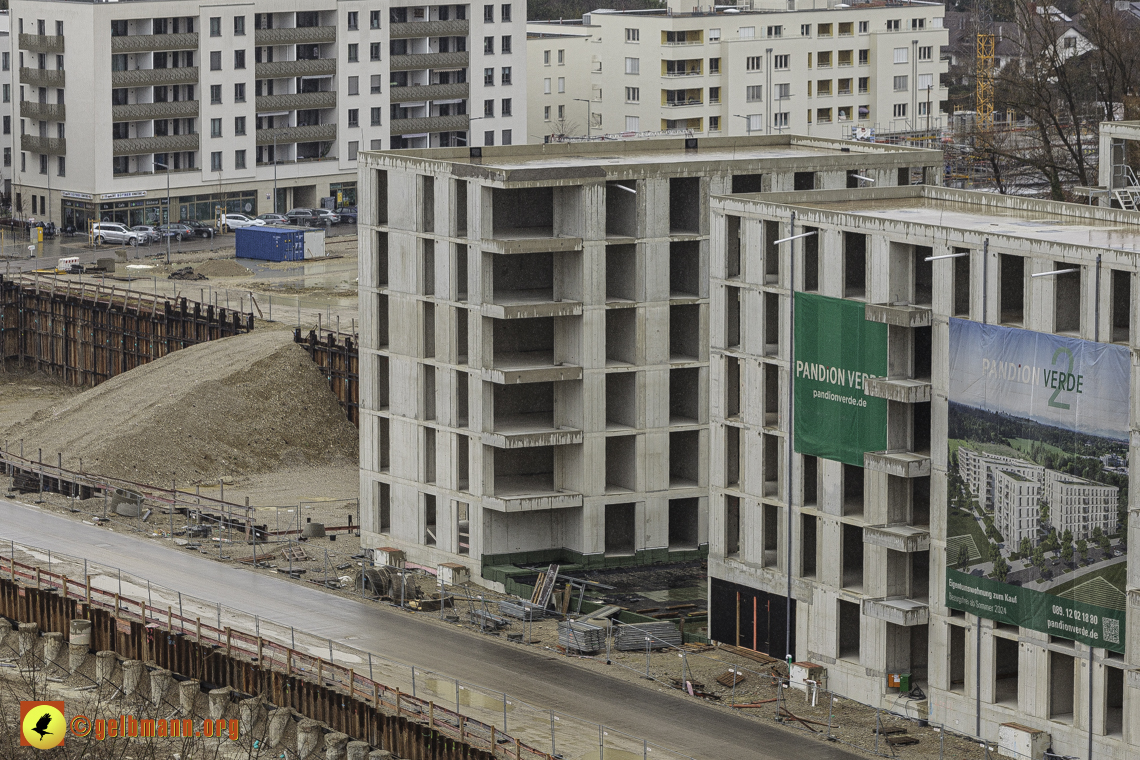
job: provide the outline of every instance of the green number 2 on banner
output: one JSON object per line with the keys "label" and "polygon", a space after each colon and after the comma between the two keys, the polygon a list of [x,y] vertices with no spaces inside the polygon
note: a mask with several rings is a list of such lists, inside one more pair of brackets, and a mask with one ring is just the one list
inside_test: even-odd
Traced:
{"label": "green number 2 on banner", "polygon": [[[1072,374],[1074,361],[1072,353],[1067,347],[1060,347],[1055,350],[1051,363],[1055,365],[1059,355],[1064,354],[1068,357],[1068,366],[1067,371],[1070,376]],[[1059,382],[1048,402],[1048,406],[1067,410],[1070,409],[1070,405],[1056,400],[1058,395],[1062,391],[1062,386]]]}

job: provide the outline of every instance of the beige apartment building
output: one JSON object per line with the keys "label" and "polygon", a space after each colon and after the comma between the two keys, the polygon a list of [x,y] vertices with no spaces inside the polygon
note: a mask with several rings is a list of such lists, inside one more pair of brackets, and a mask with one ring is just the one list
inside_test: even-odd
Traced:
{"label": "beige apartment building", "polygon": [[705,9],[670,0],[667,9],[648,11],[597,10],[573,20],[535,20],[528,24],[528,131],[533,142],[555,135],[596,136],[682,130],[698,135],[764,135],[784,132],[834,138],[941,127],[940,104],[947,94],[939,79],[948,68],[938,53],[949,37],[943,25],[944,5],[930,2],[892,3],[878,1],[848,5],[762,0],[733,8]]}

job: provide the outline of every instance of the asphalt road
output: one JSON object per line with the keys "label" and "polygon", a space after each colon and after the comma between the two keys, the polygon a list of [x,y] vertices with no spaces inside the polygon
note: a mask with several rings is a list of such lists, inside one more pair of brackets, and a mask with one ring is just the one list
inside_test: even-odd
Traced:
{"label": "asphalt road", "polygon": [[117,567],[158,584],[286,624],[332,640],[510,694],[533,705],[565,712],[654,742],[701,759],[812,760],[852,760],[858,756],[816,739],[715,709],[695,700],[687,700],[580,668],[557,657],[429,622],[399,611],[344,598],[222,564],[193,554],[176,553],[145,539],[120,534],[0,499],[0,537]]}

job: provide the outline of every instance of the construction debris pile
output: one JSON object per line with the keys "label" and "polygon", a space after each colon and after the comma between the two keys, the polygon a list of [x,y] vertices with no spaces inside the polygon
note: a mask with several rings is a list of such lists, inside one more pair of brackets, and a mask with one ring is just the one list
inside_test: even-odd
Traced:
{"label": "construction debris pile", "polygon": [[206,275],[194,271],[192,267],[183,267],[173,271],[168,275],[168,279],[174,280],[193,281],[199,281],[209,279]]}
{"label": "construction debris pile", "polygon": [[63,454],[64,466],[77,468],[81,458],[84,471],[154,485],[206,483],[228,476],[259,474],[281,469],[330,465],[355,465],[358,455],[358,432],[347,419],[318,368],[286,331],[265,330],[191,346],[122,374],[90,390],[64,400],[4,432],[9,441],[23,440],[25,453],[42,449],[45,460],[55,460],[57,451]]}

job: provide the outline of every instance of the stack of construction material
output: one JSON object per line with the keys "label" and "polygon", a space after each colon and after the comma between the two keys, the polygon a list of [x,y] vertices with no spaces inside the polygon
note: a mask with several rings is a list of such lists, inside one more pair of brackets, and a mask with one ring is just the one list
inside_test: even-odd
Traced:
{"label": "stack of construction material", "polygon": [[589,654],[598,653],[605,645],[605,632],[603,628],[586,623],[568,621],[558,622],[558,645],[570,652]]}
{"label": "stack of construction material", "polygon": [[533,621],[544,617],[544,612],[542,606],[519,599],[517,602],[505,601],[498,602],[499,613],[502,615],[526,621]]}
{"label": "stack of construction material", "polygon": [[682,642],[682,635],[676,626],[669,622],[657,622],[625,625],[616,628],[614,646],[621,651],[629,651],[644,650],[647,646],[646,639],[649,639],[648,648],[653,649],[680,646]]}

